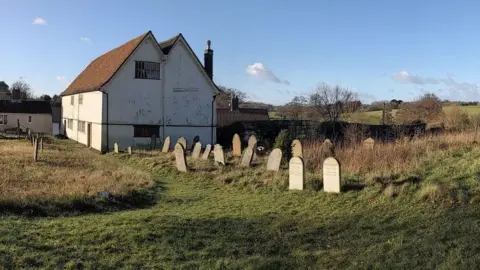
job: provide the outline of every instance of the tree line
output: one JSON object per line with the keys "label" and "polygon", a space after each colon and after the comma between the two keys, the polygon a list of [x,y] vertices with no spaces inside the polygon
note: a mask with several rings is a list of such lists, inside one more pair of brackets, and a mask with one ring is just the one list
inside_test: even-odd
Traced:
{"label": "tree line", "polygon": [[0,81],[0,96],[11,97],[13,90],[19,90],[20,94],[20,100],[40,100],[54,102],[61,102],[60,96],[56,95],[51,96],[46,94],[43,94],[39,96],[35,96],[31,87],[25,80],[19,79],[10,86],[4,81]]}

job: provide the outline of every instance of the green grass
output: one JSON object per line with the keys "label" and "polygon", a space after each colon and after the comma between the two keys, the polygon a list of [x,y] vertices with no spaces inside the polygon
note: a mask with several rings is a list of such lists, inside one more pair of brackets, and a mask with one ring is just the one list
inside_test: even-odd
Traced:
{"label": "green grass", "polygon": [[157,199],[156,205],[145,209],[68,217],[29,218],[11,215],[0,217],[0,263],[4,268],[91,269],[119,268],[234,269],[342,269],[403,268],[475,269],[480,265],[480,243],[477,239],[480,232],[480,202],[471,199],[468,204],[454,203],[432,203],[430,199],[442,195],[444,185],[456,185],[474,193],[479,181],[480,149],[470,148],[425,163],[425,169],[416,173],[421,179],[420,183],[410,182],[386,189],[377,183],[358,191],[350,191],[340,194],[327,194],[310,190],[292,192],[261,188],[257,189],[239,188],[234,184],[221,184],[204,172],[178,173],[160,158],[108,154],[104,157],[114,162],[154,173],[158,183],[154,189]]}

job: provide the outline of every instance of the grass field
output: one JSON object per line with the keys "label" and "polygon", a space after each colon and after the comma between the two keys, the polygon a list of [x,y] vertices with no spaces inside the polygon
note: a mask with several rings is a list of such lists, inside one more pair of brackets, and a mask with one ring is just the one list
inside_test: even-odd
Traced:
{"label": "grass field", "polygon": [[[480,178],[480,147],[475,145],[455,145],[451,138],[449,147],[437,150],[443,154],[422,161],[423,168],[420,182],[401,185],[404,189],[396,196],[387,193],[380,184],[373,183],[360,190],[352,190],[339,194],[327,194],[310,189],[293,193],[268,184],[266,189],[246,181],[232,182],[221,176],[235,173],[229,168],[213,170],[214,165],[189,162],[196,171],[188,174],[179,173],[171,167],[172,155],[144,152],[137,152],[131,157],[125,154],[110,154],[98,157],[93,153],[83,153],[84,149],[74,149],[93,159],[97,157],[113,164],[136,171],[151,172],[158,183],[151,188],[156,197],[156,204],[144,209],[88,214],[72,217],[39,217],[33,218],[11,215],[0,217],[0,261],[3,268],[92,269],[118,268],[237,269],[277,269],[312,268],[343,269],[404,268],[474,269],[480,265],[480,243],[477,239],[480,232],[480,201],[473,198],[465,202],[439,203],[419,199],[419,190],[414,187],[425,183],[449,183],[473,194],[480,192],[478,185]],[[257,166],[249,176],[263,183],[261,169]]]}

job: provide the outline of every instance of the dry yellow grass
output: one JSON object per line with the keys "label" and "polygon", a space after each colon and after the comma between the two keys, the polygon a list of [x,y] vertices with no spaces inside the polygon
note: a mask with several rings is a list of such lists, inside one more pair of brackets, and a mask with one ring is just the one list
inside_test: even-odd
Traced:
{"label": "dry yellow grass", "polygon": [[65,197],[77,197],[92,196],[102,191],[107,191],[113,195],[124,195],[133,190],[145,188],[152,186],[154,182],[151,174],[125,166],[113,160],[85,148],[81,145],[68,141],[55,140],[45,145],[44,150],[40,153],[38,162],[33,162],[33,147],[28,141],[0,140],[0,160],[1,168],[0,175],[0,199],[5,201],[48,200]]}

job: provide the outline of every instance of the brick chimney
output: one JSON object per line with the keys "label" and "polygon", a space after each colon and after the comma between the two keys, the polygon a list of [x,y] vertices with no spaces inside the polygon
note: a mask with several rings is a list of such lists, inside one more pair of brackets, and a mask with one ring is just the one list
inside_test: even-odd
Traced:
{"label": "brick chimney", "polygon": [[230,107],[231,111],[237,111],[239,108],[239,101],[238,97],[233,94],[232,93],[231,98]]}
{"label": "brick chimney", "polygon": [[21,101],[21,94],[20,89],[16,88],[14,88],[12,89],[11,102],[14,103],[20,103]]}
{"label": "brick chimney", "polygon": [[209,40],[207,40],[207,47],[204,52],[204,67],[206,72],[209,77],[213,80],[213,51],[211,48],[211,41]]}

